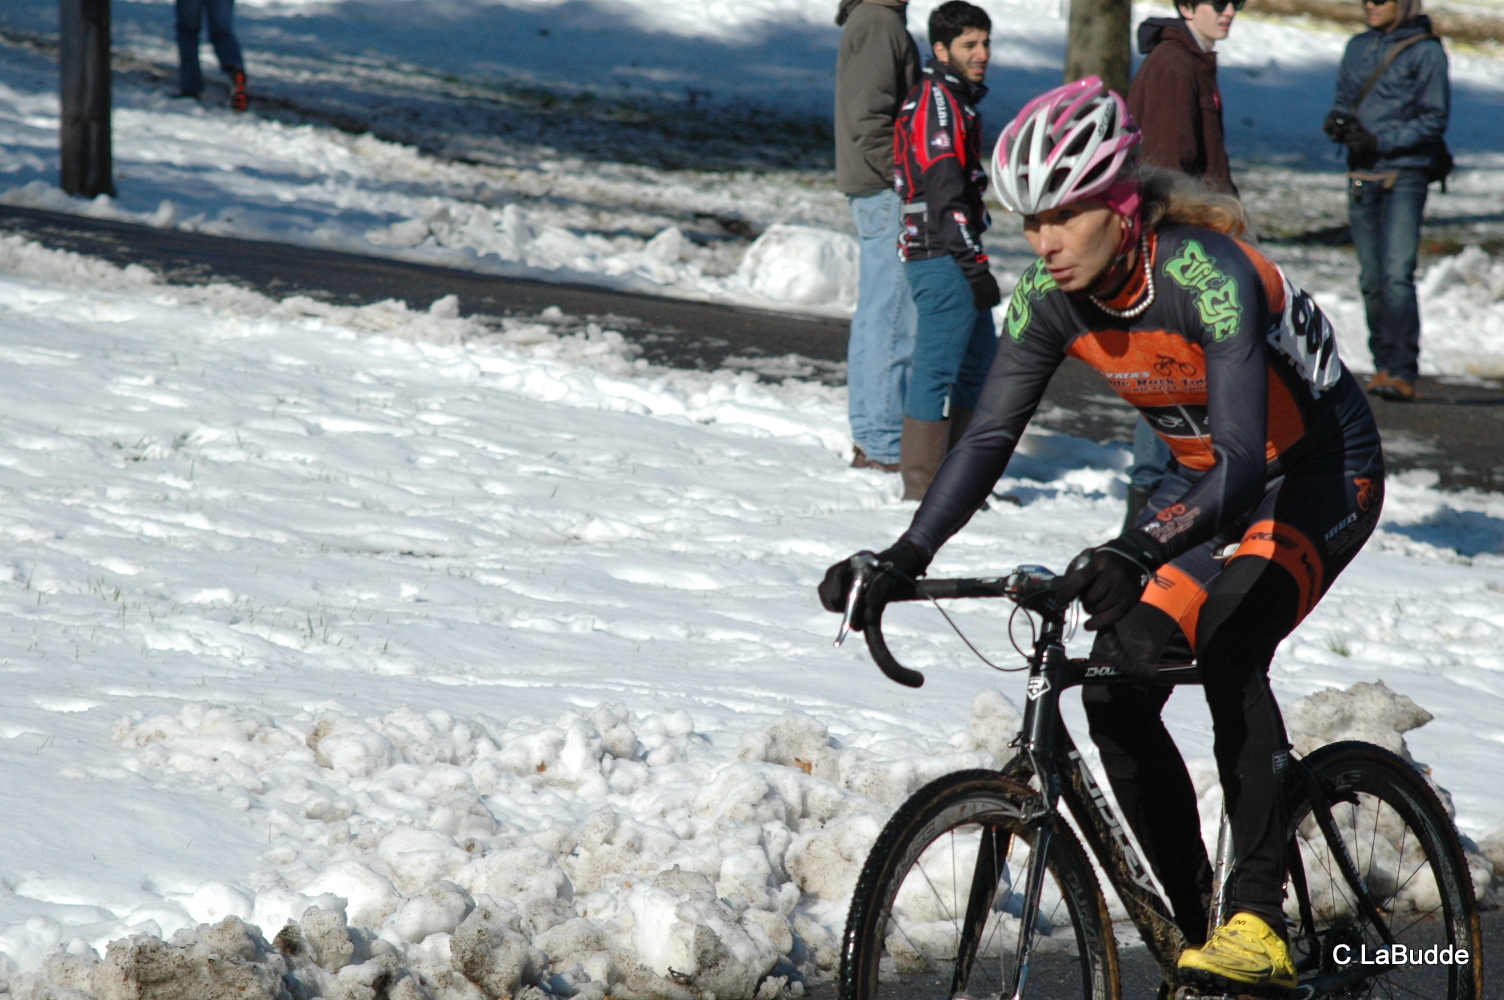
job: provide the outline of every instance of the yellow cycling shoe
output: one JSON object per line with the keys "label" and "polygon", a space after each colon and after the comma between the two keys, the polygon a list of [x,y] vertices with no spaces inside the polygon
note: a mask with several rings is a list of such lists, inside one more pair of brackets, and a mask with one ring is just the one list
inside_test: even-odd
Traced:
{"label": "yellow cycling shoe", "polygon": [[1185,949],[1179,958],[1178,971],[1183,982],[1224,992],[1265,994],[1293,990],[1298,983],[1288,945],[1264,920],[1250,913],[1238,912],[1225,924],[1217,928],[1203,947]]}

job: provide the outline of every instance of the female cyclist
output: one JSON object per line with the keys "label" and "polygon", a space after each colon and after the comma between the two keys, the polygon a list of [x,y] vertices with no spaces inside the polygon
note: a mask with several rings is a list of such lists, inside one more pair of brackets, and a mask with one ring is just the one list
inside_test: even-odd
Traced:
{"label": "female cyclist", "polygon": [[[1363,393],[1336,354],[1333,330],[1312,300],[1240,236],[1245,220],[1236,200],[1191,189],[1184,178],[1131,166],[1139,136],[1119,96],[1093,77],[1050,91],[1028,104],[1001,135],[993,160],[996,190],[1007,208],[1023,215],[1026,237],[1039,257],[1015,287],[991,371],[971,425],[943,464],[906,533],[879,558],[891,571],[872,580],[867,599],[879,603],[897,579],[921,576],[939,547],[971,518],[1001,476],[1054,371],[1069,354],[1088,363],[1149,421],[1174,452],[1170,473],[1133,529],[1076,557],[1062,582],[1063,597],[1081,599],[1097,637],[1092,656],[1147,682],[1169,646],[1195,651],[1214,725],[1214,747],[1233,839],[1232,917],[1206,938],[1210,865],[1200,835],[1193,784],[1159,713],[1171,688],[1151,685],[1090,685],[1082,691],[1091,730],[1116,796],[1166,892],[1189,943],[1178,964],[1184,981],[1227,993],[1295,987],[1283,912],[1286,825],[1280,788],[1290,746],[1266,675],[1276,647],[1312,608],[1370,535],[1380,512],[1384,475],[1378,432]],[[820,589],[824,606],[838,612],[852,576],[845,561],[830,568]]]}

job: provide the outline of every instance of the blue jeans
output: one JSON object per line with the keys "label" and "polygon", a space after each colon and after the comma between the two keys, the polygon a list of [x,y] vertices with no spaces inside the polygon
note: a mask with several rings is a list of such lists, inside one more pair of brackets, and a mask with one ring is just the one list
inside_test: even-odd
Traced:
{"label": "blue jeans", "polygon": [[937,421],[945,418],[953,408],[974,409],[997,350],[997,337],[991,311],[975,309],[971,289],[954,257],[947,256],[905,263],[904,268],[918,313],[918,324],[911,370],[903,414],[916,420]]}
{"label": "blue jeans", "polygon": [[1424,170],[1401,170],[1393,187],[1385,189],[1380,181],[1349,180],[1350,227],[1360,266],[1360,283],[1370,335],[1369,345],[1376,369],[1413,384],[1418,374],[1420,320],[1414,278],[1423,212],[1429,186]]}
{"label": "blue jeans", "polygon": [[1170,448],[1159,435],[1149,425],[1143,416],[1137,416],[1133,442],[1133,459],[1127,471],[1130,486],[1152,492],[1157,491],[1164,479],[1171,456]]}
{"label": "blue jeans", "polygon": [[887,464],[898,463],[904,400],[914,342],[916,315],[897,250],[901,219],[901,204],[895,191],[887,190],[874,194],[848,198],[859,237],[860,262],[858,304],[852,319],[848,351],[849,417],[855,442],[869,458]]}
{"label": "blue jeans", "polygon": [[244,67],[241,50],[232,30],[233,0],[176,0],[176,33],[180,59],[179,84],[181,93],[195,95],[202,91],[204,85],[199,58],[199,41],[202,21],[207,13],[209,39],[223,71]]}

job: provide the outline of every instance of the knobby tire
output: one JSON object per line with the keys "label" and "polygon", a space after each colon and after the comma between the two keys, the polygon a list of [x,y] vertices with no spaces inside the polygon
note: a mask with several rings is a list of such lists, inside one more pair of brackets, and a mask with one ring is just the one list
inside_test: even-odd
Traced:
{"label": "knobby tire", "polygon": [[[839,989],[840,1000],[916,1000],[996,994],[1006,986],[1017,941],[1017,909],[1024,893],[1028,851],[1038,828],[1039,798],[1036,792],[993,771],[969,770],[943,776],[915,793],[895,812],[876,841],[858,879],[842,943]],[[1108,910],[1091,865],[1074,832],[1060,818],[1055,821],[1046,865],[1050,876],[1036,926],[1041,929],[1030,962],[1029,983],[1088,1000],[1120,1000],[1120,979],[1117,952]],[[1025,987],[1025,995],[1042,993]]]}
{"label": "knobby tire", "polygon": [[1311,905],[1298,906],[1295,889],[1300,873],[1295,871],[1285,913],[1298,921],[1292,944],[1303,982],[1319,973],[1331,988],[1317,990],[1317,996],[1441,1000],[1482,1000],[1483,986],[1481,927],[1470,873],[1456,830],[1435,791],[1420,771],[1400,757],[1371,743],[1343,742],[1322,747],[1303,759],[1326,790],[1337,829],[1396,943],[1409,949],[1451,946],[1468,950],[1472,961],[1462,965],[1358,965],[1363,977],[1340,985],[1335,976],[1354,973],[1355,965],[1338,963],[1337,945],[1347,944],[1346,956],[1359,955],[1363,945],[1371,956],[1384,939],[1357,899],[1319,828],[1308,795],[1296,790],[1289,813],[1296,833],[1291,849],[1298,852]]}

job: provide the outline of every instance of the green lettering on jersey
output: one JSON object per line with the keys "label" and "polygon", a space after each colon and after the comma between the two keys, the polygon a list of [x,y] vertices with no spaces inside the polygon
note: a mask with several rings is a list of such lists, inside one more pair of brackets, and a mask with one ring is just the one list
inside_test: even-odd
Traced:
{"label": "green lettering on jersey", "polygon": [[1011,297],[1004,324],[1007,334],[1015,341],[1021,341],[1032,316],[1033,303],[1057,287],[1055,280],[1051,277],[1041,260],[1037,260],[1024,273],[1017,284]]}
{"label": "green lettering on jersey", "polygon": [[1165,272],[1180,286],[1197,292],[1196,307],[1201,320],[1213,333],[1215,340],[1219,342],[1237,334],[1242,312],[1236,280],[1222,272],[1200,243],[1194,240],[1187,240],[1179,254],[1165,265]]}

